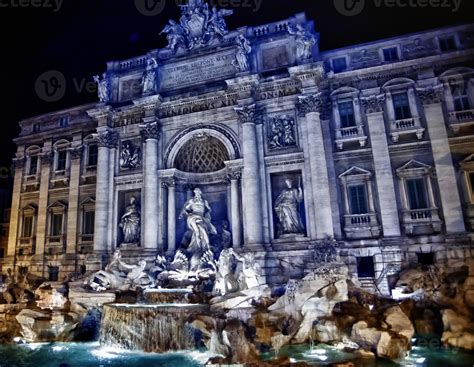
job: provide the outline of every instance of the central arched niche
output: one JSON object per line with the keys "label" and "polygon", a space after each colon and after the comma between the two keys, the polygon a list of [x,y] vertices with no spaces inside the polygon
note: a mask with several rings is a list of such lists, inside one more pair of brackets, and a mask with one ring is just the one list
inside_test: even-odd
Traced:
{"label": "central arched niche", "polygon": [[230,155],[225,145],[217,138],[208,134],[203,132],[204,133],[197,133],[180,148],[174,160],[173,167],[183,172],[197,174],[217,172],[225,168],[225,162],[230,160]]}

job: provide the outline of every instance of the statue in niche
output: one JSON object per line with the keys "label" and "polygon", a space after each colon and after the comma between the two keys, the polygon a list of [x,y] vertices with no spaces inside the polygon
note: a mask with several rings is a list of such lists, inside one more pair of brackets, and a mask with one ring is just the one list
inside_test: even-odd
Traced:
{"label": "statue in niche", "polygon": [[303,234],[305,230],[301,218],[299,211],[299,207],[303,200],[303,192],[301,186],[301,181],[299,181],[298,188],[294,188],[292,180],[288,178],[285,181],[287,187],[281,193],[276,200],[275,205],[275,209],[279,221],[278,226],[278,237],[289,234]]}
{"label": "statue in niche", "polygon": [[121,153],[120,158],[120,167],[126,169],[134,169],[140,167],[140,148],[135,146],[129,141],[125,141],[122,145]]}
{"label": "statue in niche", "polygon": [[187,218],[187,227],[191,234],[191,240],[186,250],[179,250],[176,255],[173,264],[181,272],[190,272],[185,276],[194,276],[203,271],[205,272],[211,268],[215,270],[214,257],[211,247],[210,240],[210,235],[217,235],[217,230],[211,222],[211,209],[207,201],[203,198],[201,189],[197,188],[194,191],[194,197],[188,200],[185,204],[179,217],[179,219]]}
{"label": "statue in niche", "polygon": [[295,120],[290,116],[285,115],[270,119],[271,129],[269,136],[269,145],[271,149],[275,149],[289,147],[296,145],[296,141]]}
{"label": "statue in niche", "polygon": [[105,72],[104,72],[101,80],[99,75],[93,76],[94,81],[97,83],[98,91],[98,96],[101,103],[108,103],[110,100],[110,83]]}
{"label": "statue in niche", "polygon": [[250,67],[249,60],[249,54],[251,53],[252,49],[250,42],[247,38],[240,34],[236,40],[238,47],[236,58],[232,63],[236,68],[238,72],[244,72],[249,71]]}
{"label": "statue in niche", "polygon": [[296,55],[298,61],[304,61],[312,58],[312,49],[316,42],[316,37],[312,33],[308,31],[301,25],[297,24],[296,26],[289,25],[288,31],[291,35],[295,35],[296,39],[297,52]]}
{"label": "statue in niche", "polygon": [[140,209],[136,202],[136,199],[133,195],[130,199],[129,205],[127,206],[125,214],[121,217],[120,228],[122,228],[124,239],[123,244],[140,244]]}
{"label": "statue in niche", "polygon": [[142,79],[143,89],[143,95],[148,95],[153,94],[157,92],[157,86],[156,73],[158,66],[158,64],[155,58],[149,57],[147,61],[146,70],[143,75]]}

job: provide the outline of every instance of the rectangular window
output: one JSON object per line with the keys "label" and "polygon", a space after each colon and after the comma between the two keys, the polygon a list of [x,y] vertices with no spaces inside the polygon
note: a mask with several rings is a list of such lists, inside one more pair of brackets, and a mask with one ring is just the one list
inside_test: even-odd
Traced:
{"label": "rectangular window", "polygon": [[366,189],[365,185],[359,185],[355,186],[349,186],[349,190],[350,206],[351,214],[355,215],[360,214],[367,214],[368,211],[367,206]]}
{"label": "rectangular window", "polygon": [[97,166],[98,156],[98,146],[96,145],[89,145],[88,150],[88,155],[87,166],[91,167],[92,166]]}
{"label": "rectangular window", "polygon": [[70,120],[69,116],[62,116],[64,117],[60,117],[59,122],[60,127],[63,128],[68,126],[69,124],[69,118]]}
{"label": "rectangular window", "polygon": [[61,236],[63,231],[63,214],[52,214],[51,219],[51,236]]}
{"label": "rectangular window", "polygon": [[363,278],[374,278],[375,276],[374,261],[373,256],[370,256],[366,257],[358,257],[357,260],[357,265],[358,277]]}
{"label": "rectangular window", "polygon": [[385,62],[394,62],[399,61],[398,47],[392,47],[390,48],[384,49],[383,52]]}
{"label": "rectangular window", "polygon": [[343,128],[352,127],[356,125],[355,118],[354,110],[352,101],[348,102],[345,102],[339,103],[339,111],[341,123],[341,127]]}
{"label": "rectangular window", "polygon": [[49,277],[49,281],[53,282],[57,282],[58,280],[59,271],[59,267],[55,266],[49,266],[48,269]]}
{"label": "rectangular window", "polygon": [[426,194],[425,179],[421,178],[419,179],[411,179],[406,181],[407,185],[408,196],[409,204],[411,210],[428,209],[428,204]]}
{"label": "rectangular window", "polygon": [[95,216],[95,212],[93,211],[85,211],[83,215],[83,234],[91,235],[94,234]]}
{"label": "rectangular window", "polygon": [[451,87],[451,88],[455,109],[457,111],[463,111],[470,110],[470,106],[469,97],[467,91],[467,89],[462,87],[461,85],[455,85]]}
{"label": "rectangular window", "polygon": [[36,175],[37,171],[38,161],[38,156],[31,156],[30,159],[29,170],[28,175]]}
{"label": "rectangular window", "polygon": [[57,165],[56,170],[59,171],[65,171],[66,167],[67,157],[67,151],[63,150],[57,152]]}
{"label": "rectangular window", "polygon": [[41,128],[39,123],[37,123],[33,125],[33,132],[35,133],[40,132]]}
{"label": "rectangular window", "polygon": [[393,94],[393,104],[395,112],[395,119],[398,120],[402,120],[411,118],[412,116],[410,108],[409,100],[408,95],[407,93],[401,93],[397,94]]}
{"label": "rectangular window", "polygon": [[333,71],[336,73],[342,72],[346,70],[347,68],[347,62],[345,57],[340,57],[332,60],[333,67]]}
{"label": "rectangular window", "polygon": [[448,37],[444,37],[439,39],[440,46],[440,50],[444,52],[448,51],[452,51],[457,49],[455,40],[454,36],[450,36]]}
{"label": "rectangular window", "polygon": [[32,237],[33,229],[33,217],[31,216],[25,216],[24,218],[23,216],[22,231],[22,237],[25,238],[30,238]]}
{"label": "rectangular window", "polygon": [[1,247],[3,248],[0,248],[0,259],[3,259],[5,256],[5,248]]}

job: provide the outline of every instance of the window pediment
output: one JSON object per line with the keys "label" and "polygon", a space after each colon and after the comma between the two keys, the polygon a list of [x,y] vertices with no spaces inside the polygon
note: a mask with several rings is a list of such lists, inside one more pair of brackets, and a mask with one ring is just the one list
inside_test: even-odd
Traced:
{"label": "window pediment", "polygon": [[61,201],[58,201],[54,202],[48,206],[48,210],[56,212],[62,212],[66,210],[68,206],[67,203]]}
{"label": "window pediment", "polygon": [[465,170],[469,170],[474,169],[474,154],[471,154],[459,163],[461,169]]}
{"label": "window pediment", "polygon": [[344,182],[365,181],[370,180],[372,176],[371,172],[359,167],[355,166],[349,169],[340,175],[339,174],[339,179]]}
{"label": "window pediment", "polygon": [[433,169],[432,167],[428,165],[415,160],[411,160],[396,170],[398,176],[401,177],[427,175],[431,173]]}

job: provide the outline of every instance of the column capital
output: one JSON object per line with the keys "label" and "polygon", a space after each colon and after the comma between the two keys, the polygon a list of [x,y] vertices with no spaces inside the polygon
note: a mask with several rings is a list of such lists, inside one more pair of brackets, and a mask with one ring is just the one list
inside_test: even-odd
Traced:
{"label": "column capital", "polygon": [[148,140],[158,140],[161,138],[160,127],[158,120],[154,118],[153,119],[149,119],[145,118],[144,120],[144,124],[140,125],[139,124],[140,131],[142,138],[145,142]]}
{"label": "column capital", "polygon": [[242,175],[242,170],[240,169],[232,168],[234,169],[229,169],[227,173],[227,180],[230,181],[237,181],[241,179]]}
{"label": "column capital", "polygon": [[309,113],[313,113],[316,112],[320,113],[324,112],[324,104],[323,99],[322,92],[318,92],[320,93],[306,95],[302,96],[298,96],[297,108],[299,116],[304,117]]}
{"label": "column capital", "polygon": [[429,105],[434,104],[441,103],[442,100],[444,96],[444,87],[441,83],[439,85],[427,87],[428,88],[418,88],[416,89],[417,93],[418,96],[423,105]]}
{"label": "column capital", "polygon": [[79,159],[83,156],[82,155],[84,149],[84,145],[80,145],[76,147],[72,147],[68,149],[69,153],[70,153],[71,159]]}
{"label": "column capital", "polygon": [[112,149],[113,148],[117,148],[118,142],[118,134],[113,131],[109,130],[105,130],[94,135],[94,137],[96,137],[98,144],[99,147],[104,147]]}
{"label": "column capital", "polygon": [[262,121],[263,110],[260,108],[255,104],[250,104],[252,105],[247,105],[239,107],[234,107],[239,119],[239,122],[243,124],[251,123],[254,124],[260,124]]}
{"label": "column capital", "polygon": [[176,180],[173,178],[169,177],[167,178],[163,178],[162,181],[162,188],[167,189],[171,188],[175,188],[176,186]]}
{"label": "column capital", "polygon": [[380,94],[378,95],[374,95],[367,97],[362,97],[361,99],[363,108],[364,108],[366,114],[370,114],[383,112],[384,105],[387,98],[386,94]]}

